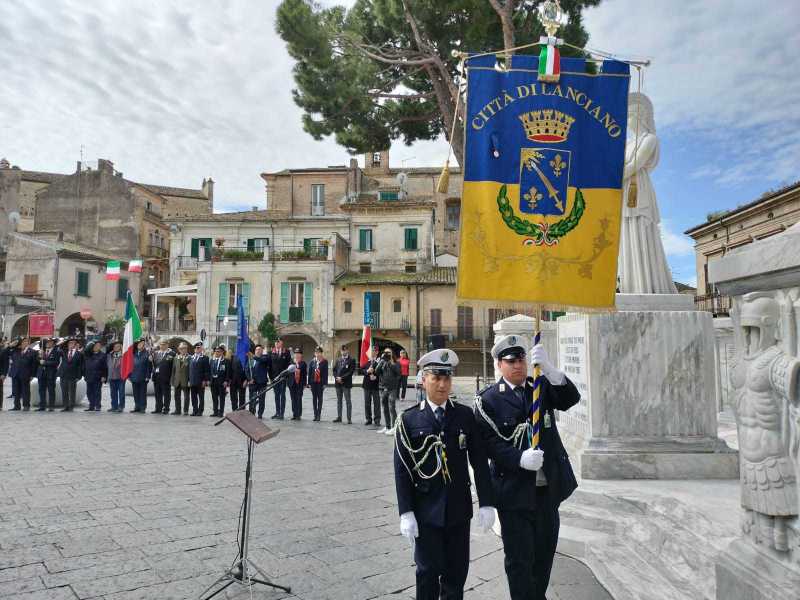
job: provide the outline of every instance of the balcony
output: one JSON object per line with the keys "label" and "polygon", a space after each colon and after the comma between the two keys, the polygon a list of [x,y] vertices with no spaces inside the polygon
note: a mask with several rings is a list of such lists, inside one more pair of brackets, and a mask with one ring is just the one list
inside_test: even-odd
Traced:
{"label": "balcony", "polygon": [[154,246],[150,245],[147,250],[148,252],[148,256],[160,258],[166,257],[168,253],[166,249],[158,246]]}
{"label": "balcony", "polygon": [[187,256],[178,256],[176,259],[177,269],[180,270],[196,271],[198,269],[199,259],[195,257]]}
{"label": "balcony", "polygon": [[[410,319],[406,314],[390,312],[388,313],[375,312],[370,314],[370,325],[373,330],[400,331],[410,333],[411,329]],[[335,330],[354,330],[359,331],[363,329],[364,321],[364,315],[360,312],[335,314]]]}
{"label": "balcony", "polygon": [[714,317],[725,317],[729,316],[731,305],[731,298],[728,296],[724,296],[718,293],[707,295],[695,296],[695,305],[697,310],[712,313]]}
{"label": "balcony", "polygon": [[289,308],[289,316],[288,323],[302,323],[304,319],[304,307],[300,306],[293,306]]}
{"label": "balcony", "polygon": [[174,334],[194,334],[196,330],[195,321],[191,319],[176,318],[176,319],[161,318],[155,320],[155,332],[163,335],[167,333]]}
{"label": "balcony", "polygon": [[489,327],[462,325],[464,326],[450,327],[433,326],[427,323],[423,328],[423,343],[430,349],[440,348],[445,346],[456,349],[481,348],[481,339],[486,338],[487,349],[491,347],[494,334]]}
{"label": "balcony", "polygon": [[212,252],[212,260],[219,262],[258,262],[265,261],[302,260],[323,261],[328,259],[328,245],[320,245],[306,246],[300,245],[283,245],[272,247],[268,246],[262,248],[226,246],[222,248],[215,248]]}

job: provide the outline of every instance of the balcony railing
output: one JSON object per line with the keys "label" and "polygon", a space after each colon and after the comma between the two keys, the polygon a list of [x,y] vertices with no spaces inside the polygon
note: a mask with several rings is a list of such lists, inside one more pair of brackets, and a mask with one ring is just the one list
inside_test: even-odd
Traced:
{"label": "balcony railing", "polygon": [[196,329],[195,321],[193,320],[177,318],[173,319],[164,318],[155,320],[155,333],[194,333]]}
{"label": "balcony railing", "polygon": [[199,258],[188,256],[180,256],[176,258],[177,268],[180,270],[197,270],[199,262]]}
{"label": "balcony railing", "polygon": [[301,245],[281,245],[283,246],[257,248],[242,246],[225,246],[221,248],[215,248],[212,252],[212,260],[224,262],[249,262],[292,260],[312,260],[316,261],[328,259],[328,246],[322,245],[305,246]]}
{"label": "balcony railing", "polygon": [[150,245],[148,248],[148,255],[151,256],[161,258],[167,256],[167,249],[157,246]]}
{"label": "balcony railing", "polygon": [[[370,314],[369,320],[372,330],[387,330],[411,332],[411,325],[409,317],[401,313],[390,312],[386,313],[375,312]],[[335,329],[340,330],[362,330],[364,323],[364,314],[359,312],[357,313],[344,313],[336,314],[335,319]]]}
{"label": "balcony railing", "polygon": [[697,309],[701,311],[710,312],[715,316],[729,316],[731,305],[731,298],[717,293],[708,295],[695,296],[695,305]]}
{"label": "balcony railing", "polygon": [[304,307],[298,307],[289,307],[289,323],[302,323],[304,319]]}

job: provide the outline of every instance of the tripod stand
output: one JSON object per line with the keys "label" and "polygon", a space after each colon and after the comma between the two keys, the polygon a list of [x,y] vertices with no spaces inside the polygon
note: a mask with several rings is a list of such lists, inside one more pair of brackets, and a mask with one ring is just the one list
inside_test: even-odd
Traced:
{"label": "tripod stand", "polygon": [[[249,535],[252,498],[252,468],[255,445],[276,436],[280,430],[271,430],[254,417],[250,412],[244,409],[227,414],[223,420],[229,420],[247,436],[247,461],[245,475],[245,490],[241,513],[238,536],[239,552],[231,567],[200,595],[200,600],[209,600],[227,588],[234,583],[252,588],[253,584],[260,584],[290,593],[292,588],[272,582],[262,569],[249,558]],[[220,588],[207,596],[210,591],[221,584]],[[260,578],[254,577],[254,574],[260,575]]]}

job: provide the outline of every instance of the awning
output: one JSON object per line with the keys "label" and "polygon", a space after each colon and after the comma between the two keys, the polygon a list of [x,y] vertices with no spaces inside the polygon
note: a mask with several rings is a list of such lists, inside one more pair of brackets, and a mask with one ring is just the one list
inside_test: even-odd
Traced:
{"label": "awning", "polygon": [[180,297],[197,296],[197,284],[189,284],[187,285],[182,285],[159,288],[155,288],[147,290],[147,295],[163,297]]}

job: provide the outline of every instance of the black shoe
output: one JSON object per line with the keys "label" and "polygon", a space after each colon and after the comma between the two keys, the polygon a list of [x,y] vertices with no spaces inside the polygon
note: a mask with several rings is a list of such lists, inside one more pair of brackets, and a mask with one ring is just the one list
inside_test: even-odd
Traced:
{"label": "black shoe", "polygon": [[372,425],[372,420],[366,420],[364,424],[366,426]]}
{"label": "black shoe", "polygon": [[163,412],[160,410],[154,410],[149,412],[151,413],[149,414],[160,414]]}
{"label": "black shoe", "polygon": [[28,406],[27,406],[23,408],[23,411],[30,411],[30,407]]}
{"label": "black shoe", "polygon": [[338,417],[334,419],[333,418],[332,422],[337,423],[341,423],[342,421],[341,417]]}
{"label": "black shoe", "polygon": [[178,415],[180,416],[182,414],[181,411],[175,411],[169,414],[174,415]]}
{"label": "black shoe", "polygon": [[94,411],[94,408],[86,408],[88,409],[84,409],[84,412]]}
{"label": "black shoe", "polygon": [[[62,408],[60,412],[68,412],[70,409],[67,407],[63,408]],[[13,408],[12,410],[14,410]]]}
{"label": "black shoe", "polygon": [[349,419],[347,422],[348,425],[351,425],[352,423],[351,419],[350,421]]}
{"label": "black shoe", "polygon": [[42,412],[46,411],[46,408],[45,407],[41,407],[37,409],[37,412]]}
{"label": "black shoe", "polygon": [[195,413],[191,416],[199,417],[203,416],[203,414],[199,412]]}
{"label": "black shoe", "polygon": [[213,413],[209,415],[208,416],[212,418],[217,418],[219,415],[217,413]]}
{"label": "black shoe", "polygon": [[49,411],[47,412],[53,412],[54,410],[55,409],[51,407],[51,408],[46,409]]}
{"label": "black shoe", "polygon": [[12,408],[8,410],[13,411],[19,411],[22,409],[18,407],[12,407]]}
{"label": "black shoe", "polygon": [[[263,420],[263,415],[258,415],[258,417],[256,417],[260,420]],[[276,418],[278,417],[273,417]]]}
{"label": "black shoe", "polygon": [[170,414],[169,409],[166,409],[162,411],[162,414],[166,415]]}
{"label": "black shoe", "polygon": [[279,415],[277,414],[273,414],[270,418],[270,419],[277,420],[279,417]]}
{"label": "black shoe", "polygon": [[96,407],[95,410],[95,412],[101,412],[101,408],[100,407]]}

